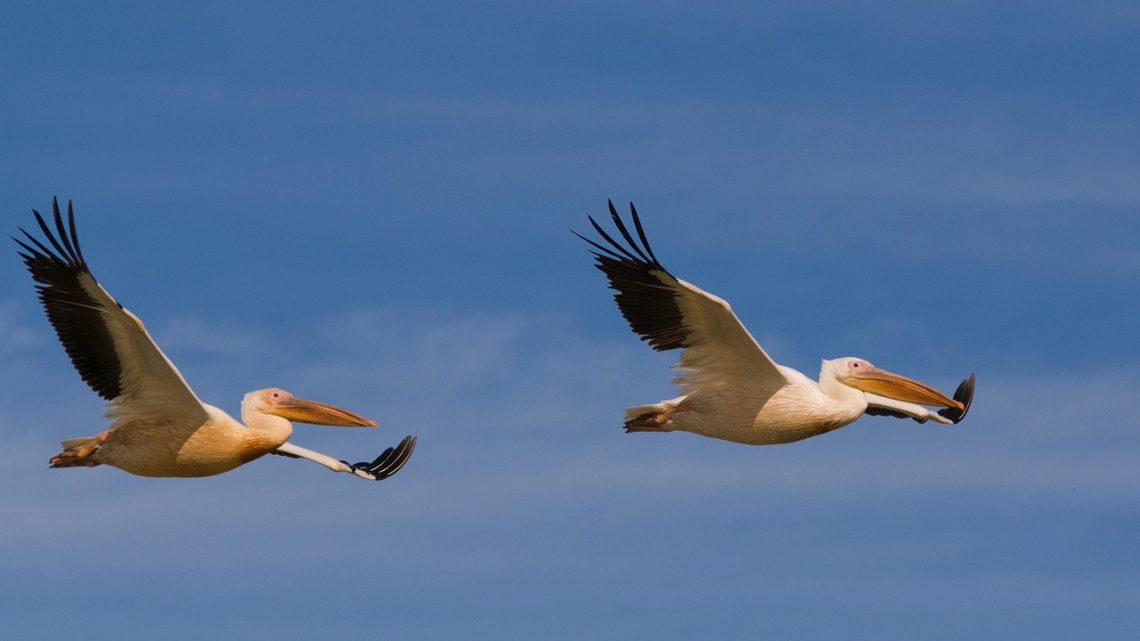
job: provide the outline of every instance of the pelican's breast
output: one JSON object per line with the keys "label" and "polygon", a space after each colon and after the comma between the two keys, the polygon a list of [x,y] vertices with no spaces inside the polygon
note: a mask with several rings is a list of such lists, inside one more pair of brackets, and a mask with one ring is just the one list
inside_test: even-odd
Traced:
{"label": "pelican's breast", "polygon": [[765,437],[763,443],[784,443],[796,441],[836,429],[857,420],[863,411],[861,407],[837,402],[824,394],[812,381],[807,384],[790,384],[779,390],[761,407],[754,420],[754,429]]}
{"label": "pelican's breast", "polygon": [[268,435],[247,428],[227,416],[221,419],[213,416],[197,428],[174,424],[152,423],[130,423],[116,426],[95,455],[98,461],[138,475],[157,477],[199,477],[224,473],[261,456],[281,445]]}

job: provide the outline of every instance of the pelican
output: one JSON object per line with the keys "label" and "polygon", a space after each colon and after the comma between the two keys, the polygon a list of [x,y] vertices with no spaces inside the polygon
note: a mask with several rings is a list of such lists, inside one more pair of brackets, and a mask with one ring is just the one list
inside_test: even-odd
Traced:
{"label": "pelican", "polygon": [[345,472],[366,480],[382,480],[398,472],[411,456],[417,440],[410,435],[372,461],[353,464],[287,442],[292,434],[291,421],[338,426],[376,426],[376,422],[347,410],[301,398],[275,387],[246,393],[241,406],[242,424],[220,409],[202,402],[147,332],[140,319],[117,302],[94,278],[80,249],[72,205],[68,203],[66,228],[57,201],[53,196],[54,234],[38,211],[32,211],[48,246],[21,227],[27,242],[13,237],[23,250],[19,253],[34,280],[47,317],[81,378],[108,403],[105,416],[113,421],[109,428],[95,436],[63,440],[63,451],[50,459],[50,467],[91,467],[105,464],[138,475],[156,477],[197,477],[221,474],[268,454],[311,460],[335,472]]}
{"label": "pelican", "polygon": [[[862,358],[848,357],[822,361],[818,383],[792,368],[775,363],[745,328],[726,301],[674,276],[658,261],[651,248],[633,202],[630,208],[638,244],[610,201],[609,213],[625,245],[617,241],[590,215],[588,220],[607,246],[576,233],[592,246],[597,268],[606,275],[619,309],[633,330],[657,352],[681,348],[674,384],[680,386],[680,397],[626,409],[624,426],[627,432],[667,432],[677,430],[740,443],[760,445],[793,442],[844,427],[867,413],[948,424],[960,422],[972,403],[975,375],[961,382],[952,399],[924,383],[878,368]],[[926,405],[944,408],[934,412]]]}

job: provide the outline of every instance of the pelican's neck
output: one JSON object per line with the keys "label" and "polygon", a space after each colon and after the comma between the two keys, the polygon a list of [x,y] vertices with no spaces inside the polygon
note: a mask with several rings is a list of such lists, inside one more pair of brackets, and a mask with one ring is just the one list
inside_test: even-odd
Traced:
{"label": "pelican's neck", "polygon": [[830,361],[824,361],[819,378],[819,388],[827,398],[845,407],[850,407],[857,417],[867,409],[867,399],[865,393],[859,390],[839,382],[832,368]]}
{"label": "pelican's neck", "polygon": [[285,443],[291,435],[293,430],[292,424],[287,419],[250,409],[249,404],[243,402],[242,411],[242,419],[247,428],[256,432],[279,445]]}

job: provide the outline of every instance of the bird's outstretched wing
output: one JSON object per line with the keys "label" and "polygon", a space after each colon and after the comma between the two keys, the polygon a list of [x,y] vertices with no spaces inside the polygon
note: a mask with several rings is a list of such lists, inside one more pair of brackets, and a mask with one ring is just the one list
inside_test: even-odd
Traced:
{"label": "bird's outstretched wing", "polygon": [[346,472],[367,480],[383,480],[397,473],[409,460],[415,448],[417,441],[416,437],[408,435],[395,446],[388,448],[372,461],[350,464],[345,461],[289,443],[286,443],[269,453],[292,458],[304,458],[322,465],[335,472]]}
{"label": "bird's outstretched wing", "polygon": [[678,367],[682,370],[675,380],[685,395],[704,385],[730,381],[776,390],[788,382],[777,364],[766,354],[736,316],[726,301],[674,276],[662,266],[652,251],[634,205],[629,205],[638,240],[636,241],[610,201],[609,210],[613,221],[625,244],[616,240],[590,216],[590,223],[608,246],[574,233],[592,246],[597,268],[607,276],[611,288],[617,291],[614,297],[621,312],[633,331],[657,351],[682,348]]}
{"label": "bird's outstretched wing", "polygon": [[175,367],[156,345],[139,319],[116,301],[93,277],[80,249],[72,206],[69,201],[66,227],[57,200],[52,199],[55,234],[38,211],[32,211],[47,244],[21,228],[27,242],[13,237],[23,250],[19,253],[37,285],[40,300],[51,324],[74,366],[84,381],[108,403],[107,415],[123,422],[135,420],[159,421],[196,426],[208,420],[207,411]]}
{"label": "bird's outstretched wing", "polygon": [[972,374],[961,382],[953,395],[953,399],[963,404],[963,409],[951,408],[945,408],[935,411],[920,405],[891,399],[870,393],[866,394],[868,401],[868,407],[864,414],[875,416],[890,416],[898,418],[910,418],[920,423],[924,423],[929,420],[945,424],[955,424],[964,419],[971,406],[974,392],[975,374]]}

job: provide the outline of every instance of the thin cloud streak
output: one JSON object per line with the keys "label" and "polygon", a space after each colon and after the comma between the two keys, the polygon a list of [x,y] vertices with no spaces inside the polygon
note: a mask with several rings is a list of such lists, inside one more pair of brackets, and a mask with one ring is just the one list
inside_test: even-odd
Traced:
{"label": "thin cloud streak", "polygon": [[[113,469],[47,470],[60,439],[99,431],[103,403],[76,375],[42,315],[12,245],[0,306],[0,425],[6,456],[0,471],[0,567],[6,579],[4,631],[14,637],[142,638],[376,636],[404,639],[641,639],[872,638],[1133,639],[1138,620],[1137,422],[1129,405],[1140,385],[1136,286],[1140,155],[1137,9],[1125,3],[971,3],[934,7],[888,0],[872,3],[596,3],[568,5],[352,4],[335,11],[297,4],[106,7],[15,4],[0,24],[4,76],[2,181],[13,232],[54,193],[76,199],[85,249],[107,288],[142,318],[201,398],[234,414],[245,391],[275,385],[378,418],[377,430],[297,426],[297,444],[360,461],[414,432],[421,442],[406,470],[381,484],[366,483],[303,461],[268,457],[213,479],[141,479]],[[623,434],[622,408],[671,396],[671,354],[652,353],[628,331],[578,239],[587,213],[605,216],[605,198],[638,203],[655,248],[672,271],[730,301],[776,359],[815,375],[820,359],[853,353],[948,390],[976,369],[979,389],[969,420],[952,428],[877,417],[795,445],[755,449],[683,434]],[[283,285],[310,297],[286,308],[261,295]]]}
{"label": "thin cloud streak", "polygon": [[231,322],[220,321],[216,319],[208,320],[201,316],[180,316],[167,319],[154,333],[153,337],[163,349],[175,350],[198,351],[232,355],[255,354],[270,350],[269,337],[262,332],[252,329],[238,326]]}
{"label": "thin cloud streak", "polygon": [[[787,497],[788,491],[824,498],[840,478],[856,482],[863,490],[911,497],[933,491],[968,492],[1011,500],[1048,496],[1058,500],[1134,500],[1139,482],[1130,462],[1140,445],[1128,429],[1130,414],[1122,403],[1140,378],[1135,371],[1079,373],[1034,380],[1021,373],[995,373],[984,378],[970,423],[950,428],[871,418],[841,432],[783,448],[734,448],[688,435],[620,435],[620,407],[669,393],[668,376],[638,344],[610,345],[593,341],[548,317],[517,314],[460,317],[391,308],[324,319],[304,332],[308,350],[295,358],[312,364],[286,369],[280,376],[309,390],[339,390],[340,402],[369,407],[385,424],[394,413],[405,430],[422,423],[428,447],[434,438],[478,443],[516,461],[510,468],[463,469],[462,475],[483,474],[491,497],[502,494],[605,492],[609,487],[635,485],[647,489],[683,477],[677,491],[694,495],[745,487]],[[294,438],[342,447],[362,432],[375,442],[377,431],[303,429]],[[655,456],[625,459],[643,446]],[[589,475],[576,475],[584,460],[591,461]],[[48,443],[74,434],[51,434]],[[897,450],[918,447],[903,457]],[[849,447],[861,454],[851,460]],[[387,407],[376,407],[379,395]],[[508,390],[490,395],[486,389]],[[434,456],[455,456],[439,450]]]}
{"label": "thin cloud streak", "polygon": [[[376,486],[301,462],[268,457],[221,477],[191,480],[135,478],[113,469],[47,470],[45,464],[64,428],[54,425],[8,438],[10,464],[0,471],[0,500],[13,515],[0,530],[4,549],[23,551],[2,561],[34,593],[65,578],[49,561],[62,550],[85,563],[66,570],[73,586],[96,576],[173,576],[188,562],[200,569],[172,589],[204,608],[206,601],[289,583],[291,593],[320,599],[314,591],[291,580],[298,576],[400,576],[398,584],[375,593],[391,604],[415,594],[464,585],[498,584],[494,594],[545,612],[552,604],[534,587],[556,572],[569,603],[594,604],[602,596],[644,615],[665,592],[652,586],[699,578],[682,589],[686,601],[707,608],[754,607],[754,599],[835,599],[848,585],[877,600],[918,588],[964,608],[976,608],[999,594],[1010,608],[1055,606],[1066,589],[1075,593],[1069,608],[1119,610],[1135,588],[1128,580],[1099,575],[1082,579],[1047,569],[1029,575],[1021,562],[969,576],[917,576],[903,561],[955,565],[1014,513],[1030,519],[1094,509],[1116,513],[1140,500],[1139,444],[1123,404],[1108,402],[1136,387],[1136,371],[1053,373],[1046,378],[1004,372],[984,376],[969,421],[951,428],[877,418],[795,445],[753,449],[680,434],[622,434],[621,407],[668,390],[668,371],[631,336],[617,344],[590,338],[567,319],[519,313],[476,313],[387,307],[321,318],[293,333],[306,348],[282,376],[304,386],[336,388],[341,380],[367,380],[343,390],[338,402],[366,407],[387,389],[379,430],[297,429],[294,441],[335,453],[369,451],[407,432],[420,434],[421,445],[406,471]],[[100,424],[64,399],[59,411],[71,426]],[[881,524],[913,522],[907,532],[892,535],[865,529],[868,517]],[[462,613],[475,604],[449,591],[442,612]],[[848,565],[876,561],[854,584]],[[928,531],[948,515],[963,522],[943,532]],[[780,562],[755,547],[783,549]],[[0,430],[12,436],[16,427],[0,416]],[[369,616],[352,610],[343,620],[360,622]],[[832,528],[844,530],[844,544],[831,541]],[[972,534],[972,521],[998,520]],[[222,368],[219,386],[239,376]],[[1073,430],[1076,416],[1095,429]],[[697,522],[699,535],[678,534]],[[619,616],[604,625],[624,626]]]}
{"label": "thin cloud streak", "polygon": [[40,344],[44,337],[42,331],[28,324],[25,319],[27,314],[25,305],[17,301],[8,301],[0,300],[0,353],[5,353],[13,351],[25,351]]}

